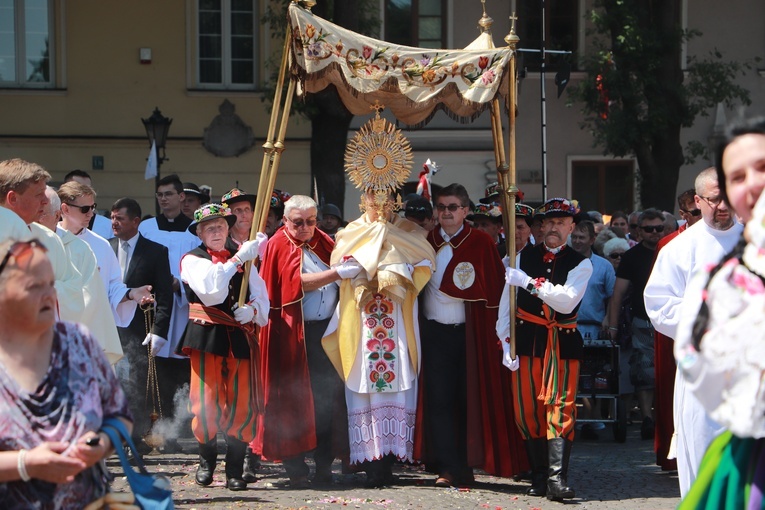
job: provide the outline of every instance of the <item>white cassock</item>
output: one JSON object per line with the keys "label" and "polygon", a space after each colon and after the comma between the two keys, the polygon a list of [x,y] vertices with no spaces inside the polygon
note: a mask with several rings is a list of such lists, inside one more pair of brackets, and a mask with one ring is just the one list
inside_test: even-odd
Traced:
{"label": "white cassock", "polygon": [[85,304],[83,313],[76,321],[85,324],[104,350],[110,363],[114,364],[122,358],[123,353],[114,318],[102,280],[99,274],[96,256],[88,244],[70,232],[58,226],[56,232],[62,241],[70,262],[79,270],[82,278],[81,287]]}
{"label": "white cassock", "polygon": [[135,314],[137,303],[132,300],[122,301],[128,291],[127,286],[123,283],[118,259],[113,249],[108,241],[86,228],[75,236],[88,244],[95,255],[98,265],[97,269],[101,279],[113,313],[116,326],[121,327],[129,326]]}
{"label": "white cassock", "polygon": [[0,206],[0,242],[10,239],[21,241],[31,238],[31,233],[25,222],[13,211],[2,206]]}
{"label": "white cassock", "polygon": [[[199,238],[187,231],[181,232],[160,230],[155,217],[142,221],[139,227],[139,233],[148,239],[167,247],[170,269],[173,276],[181,282],[180,267],[181,257],[201,244]],[[175,358],[185,358],[174,353],[181,340],[189,319],[189,305],[182,286],[179,292],[174,293],[173,306],[168,334],[168,342],[159,352],[156,356]]]}
{"label": "white cassock", "polygon": [[53,267],[57,294],[59,319],[77,322],[84,312],[84,299],[82,291],[82,276],[73,264],[69,261],[61,239],[52,231],[44,226],[37,223],[30,223],[29,228],[33,237],[39,239],[46,248],[48,257]]}
{"label": "white cassock", "polygon": [[[677,330],[683,311],[683,303],[693,274],[711,264],[715,264],[736,245],[744,227],[739,222],[726,231],[712,229],[702,220],[671,241],[660,251],[644,291],[644,299],[646,311],[656,331],[674,339],[677,335]],[[681,497],[685,495],[696,478],[702,457],[712,440],[724,430],[709,417],[700,403],[686,386],[684,378],[676,374],[674,391],[673,414],[675,430],[673,442],[677,460]]]}

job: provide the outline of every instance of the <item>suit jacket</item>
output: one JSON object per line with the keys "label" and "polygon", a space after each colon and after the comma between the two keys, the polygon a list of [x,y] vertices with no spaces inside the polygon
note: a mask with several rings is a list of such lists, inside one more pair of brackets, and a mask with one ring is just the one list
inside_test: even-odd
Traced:
{"label": "suit jacket", "polygon": [[[167,339],[173,303],[172,275],[169,266],[168,251],[166,247],[145,238],[139,234],[134,251],[131,256],[124,282],[129,289],[151,284],[156,303],[154,324],[151,332],[163,338]],[[138,307],[131,323],[127,328],[118,328],[124,349],[127,345],[140,347],[140,344],[146,336],[146,332],[143,311]],[[108,240],[119,257],[118,253],[120,240],[116,237]]]}

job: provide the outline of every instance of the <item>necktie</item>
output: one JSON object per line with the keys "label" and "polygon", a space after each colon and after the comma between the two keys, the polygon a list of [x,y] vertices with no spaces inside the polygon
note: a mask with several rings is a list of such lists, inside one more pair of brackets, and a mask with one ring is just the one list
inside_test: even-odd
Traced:
{"label": "necktie", "polygon": [[120,253],[120,264],[122,272],[122,278],[124,282],[129,265],[130,245],[128,241],[122,241],[120,244],[121,248]]}

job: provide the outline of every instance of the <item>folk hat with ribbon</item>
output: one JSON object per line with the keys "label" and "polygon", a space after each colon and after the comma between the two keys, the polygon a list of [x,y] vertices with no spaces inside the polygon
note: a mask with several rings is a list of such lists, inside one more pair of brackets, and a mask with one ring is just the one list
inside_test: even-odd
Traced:
{"label": "folk hat with ribbon", "polygon": [[486,217],[496,222],[502,222],[502,208],[500,204],[495,202],[490,203],[484,203],[476,204],[471,213],[467,217],[468,220],[474,220],[476,217],[481,216]]}
{"label": "folk hat with ribbon", "polygon": [[[488,184],[485,189],[485,197],[478,200],[483,204],[500,203],[500,194],[501,190],[498,182],[495,181]],[[524,198],[524,193],[519,189],[516,194],[516,199],[518,202],[522,202]]]}
{"label": "folk hat with ribbon", "polygon": [[516,218],[523,218],[526,222],[530,226],[533,221],[534,216],[535,212],[534,208],[525,204],[519,203],[515,203],[515,210]]}
{"label": "folk hat with ribbon", "polygon": [[183,190],[185,194],[192,194],[197,195],[200,199],[202,204],[207,204],[210,200],[210,196],[198,186],[192,182],[183,183]]}
{"label": "folk hat with ribbon", "polygon": [[256,195],[252,194],[249,194],[238,188],[233,188],[222,196],[221,202],[223,206],[230,208],[233,203],[244,201],[248,201],[253,209],[254,208],[256,199]]}
{"label": "folk hat with ribbon", "polygon": [[540,208],[544,218],[567,217],[574,217],[578,215],[580,211],[577,201],[563,198],[552,198],[545,202]]}
{"label": "folk hat with ribbon", "polygon": [[229,208],[219,204],[211,203],[199,208],[194,212],[194,221],[188,228],[192,234],[197,235],[197,226],[202,223],[220,218],[224,218],[227,222],[230,229],[237,220]]}

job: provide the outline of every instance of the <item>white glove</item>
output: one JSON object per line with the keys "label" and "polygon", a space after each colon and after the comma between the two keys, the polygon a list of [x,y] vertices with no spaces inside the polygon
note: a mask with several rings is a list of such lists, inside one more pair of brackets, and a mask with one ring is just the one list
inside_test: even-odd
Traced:
{"label": "white glove", "polygon": [[508,368],[512,371],[518,370],[519,366],[519,357],[517,356],[513,359],[510,354],[510,346],[509,342],[502,340],[503,353],[502,364]]}
{"label": "white glove", "polygon": [[255,315],[255,311],[253,307],[249,305],[245,304],[241,306],[236,308],[233,313],[234,313],[235,320],[241,324],[247,324],[253,321]]}
{"label": "white glove", "polygon": [[508,285],[520,287],[526,287],[531,280],[531,278],[527,276],[525,272],[519,269],[507,267],[506,271],[505,280]]}
{"label": "white glove", "polygon": [[503,265],[506,269],[510,267],[510,260],[509,256],[506,255],[506,256],[502,258],[502,261]]}
{"label": "white glove", "polygon": [[269,239],[265,233],[259,232],[256,235],[255,240],[258,241],[258,257],[262,259],[267,246]]}
{"label": "white glove", "polygon": [[260,242],[257,237],[253,240],[245,241],[241,246],[237,252],[235,256],[243,263],[254,259],[259,256],[259,246]]}
{"label": "white glove", "polygon": [[149,332],[142,343],[143,346],[151,345],[151,355],[156,356],[168,342],[168,340],[157,335]]}
{"label": "white glove", "polygon": [[341,279],[353,278],[358,275],[363,268],[355,259],[351,258],[342,263],[336,267],[337,272]]}

